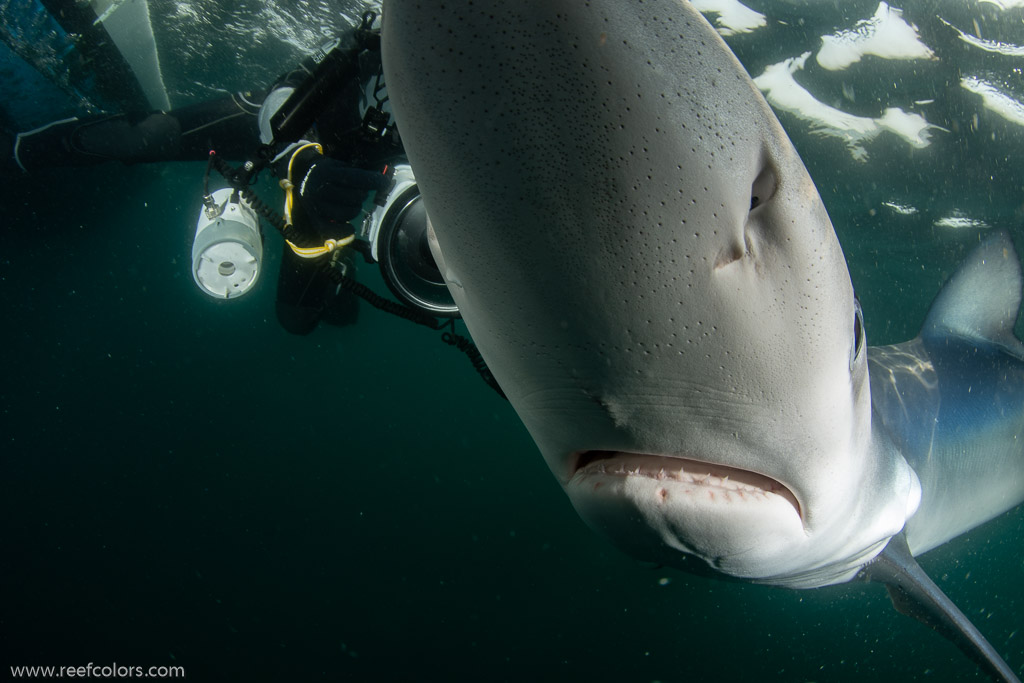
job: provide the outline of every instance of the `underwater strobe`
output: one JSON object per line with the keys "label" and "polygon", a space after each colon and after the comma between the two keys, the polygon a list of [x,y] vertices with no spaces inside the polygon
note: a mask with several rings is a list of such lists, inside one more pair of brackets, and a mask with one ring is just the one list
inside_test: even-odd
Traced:
{"label": "underwater strobe", "polygon": [[360,236],[371,244],[372,259],[379,263],[383,278],[394,295],[405,304],[435,317],[455,317],[459,315],[458,309],[434,260],[429,248],[427,215],[415,179],[409,165],[395,165],[394,185],[383,203],[365,218]]}
{"label": "underwater strobe", "polygon": [[214,191],[204,202],[204,207],[199,214],[192,251],[192,272],[196,283],[206,294],[221,299],[238,297],[249,291],[255,284],[259,276],[262,253],[262,242],[257,215],[251,208],[240,201],[236,192],[231,187]]}

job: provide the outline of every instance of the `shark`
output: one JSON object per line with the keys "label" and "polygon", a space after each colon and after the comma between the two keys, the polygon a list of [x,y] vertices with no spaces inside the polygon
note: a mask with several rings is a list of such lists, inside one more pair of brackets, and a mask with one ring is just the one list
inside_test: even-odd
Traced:
{"label": "shark", "polygon": [[429,218],[430,251],[486,363],[582,519],[635,558],[692,572],[794,588],[813,588],[867,578],[887,584],[895,605],[947,635],[996,680],[1017,681],[1016,673],[920,568],[913,558],[1024,502],[1024,345],[1012,333],[1021,305],[1022,265],[1009,235],[997,232],[979,244],[938,294],[918,338],[892,346],[870,347],[844,255],[817,189],[776,116],[726,44],[693,6],[678,0],[465,0],[384,0],[382,19],[383,68],[393,112]]}

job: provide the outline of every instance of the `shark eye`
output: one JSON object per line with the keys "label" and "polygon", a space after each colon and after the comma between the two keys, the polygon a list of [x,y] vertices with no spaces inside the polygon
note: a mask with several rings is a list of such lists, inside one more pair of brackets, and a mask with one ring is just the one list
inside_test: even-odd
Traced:
{"label": "shark eye", "polygon": [[854,315],[854,338],[850,364],[852,368],[861,356],[865,345],[865,338],[862,308],[859,299],[855,298]]}

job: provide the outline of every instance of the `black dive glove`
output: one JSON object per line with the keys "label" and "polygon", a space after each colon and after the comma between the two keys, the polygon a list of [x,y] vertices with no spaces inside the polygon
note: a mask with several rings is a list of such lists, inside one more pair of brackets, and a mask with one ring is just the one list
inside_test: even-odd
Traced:
{"label": "black dive glove", "polygon": [[[299,152],[292,161],[291,178],[293,185],[293,222],[302,229],[311,230],[323,238],[337,238],[352,234],[353,230],[347,223],[359,215],[370,192],[385,189],[389,181],[382,173],[355,168],[322,155],[313,148],[308,148]],[[304,218],[307,226],[299,225]]]}

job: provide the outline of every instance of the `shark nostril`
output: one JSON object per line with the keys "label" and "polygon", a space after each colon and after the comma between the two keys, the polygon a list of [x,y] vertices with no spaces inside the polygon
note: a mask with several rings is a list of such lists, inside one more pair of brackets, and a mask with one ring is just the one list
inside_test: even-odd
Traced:
{"label": "shark nostril", "polygon": [[737,244],[732,244],[722,249],[717,258],[714,267],[717,270],[742,259],[745,254],[745,249],[743,245]]}

